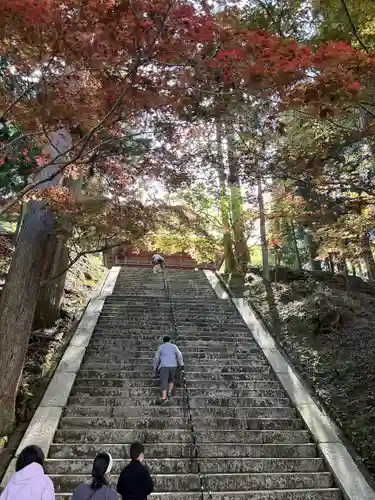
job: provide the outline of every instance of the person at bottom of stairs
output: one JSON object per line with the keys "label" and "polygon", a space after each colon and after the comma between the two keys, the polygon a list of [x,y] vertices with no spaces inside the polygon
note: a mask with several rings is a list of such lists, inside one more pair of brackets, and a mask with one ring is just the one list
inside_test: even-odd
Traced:
{"label": "person at bottom of stairs", "polygon": [[116,492],[108,486],[108,477],[112,468],[113,461],[111,455],[105,452],[98,454],[93,463],[92,475],[93,479],[91,484],[82,484],[76,488],[70,500],[118,500]]}
{"label": "person at bottom of stairs", "polygon": [[31,445],[24,448],[17,459],[16,466],[16,472],[11,478],[7,486],[1,495],[1,500],[55,500],[55,494],[53,484],[49,477],[45,475],[44,468],[44,452],[37,446]]}
{"label": "person at bottom of stairs", "polygon": [[158,369],[160,374],[161,394],[161,401],[163,405],[167,400],[167,396],[171,398],[178,367],[183,368],[184,363],[182,354],[176,345],[170,342],[170,337],[166,335],[163,339],[163,344],[159,346],[154,358],[153,365],[155,373]]}
{"label": "person at bottom of stairs", "polygon": [[119,477],[117,488],[117,492],[122,498],[122,500],[147,500],[147,496],[151,494],[154,487],[152,478],[148,467],[142,463],[144,460],[144,444],[135,441],[130,448],[130,453],[131,461],[122,471]]}

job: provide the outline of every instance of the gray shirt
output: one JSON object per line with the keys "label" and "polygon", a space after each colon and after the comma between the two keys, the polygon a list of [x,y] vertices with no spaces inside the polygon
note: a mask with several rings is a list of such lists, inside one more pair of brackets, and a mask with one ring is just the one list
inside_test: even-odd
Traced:
{"label": "gray shirt", "polygon": [[165,367],[176,367],[179,365],[183,366],[183,357],[180,351],[175,344],[169,343],[171,342],[166,342],[159,346],[154,358],[153,366],[154,370],[159,369]]}
{"label": "gray shirt", "polygon": [[82,484],[77,487],[72,496],[71,500],[118,500],[118,496],[116,492],[112,489],[106,486],[102,486],[99,490],[92,490],[91,485],[89,484]]}

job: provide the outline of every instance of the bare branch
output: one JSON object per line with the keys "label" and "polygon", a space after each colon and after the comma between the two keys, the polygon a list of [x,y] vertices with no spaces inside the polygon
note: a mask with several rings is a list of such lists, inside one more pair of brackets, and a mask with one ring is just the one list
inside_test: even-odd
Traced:
{"label": "bare branch", "polygon": [[127,240],[122,240],[110,245],[105,245],[100,247],[93,250],[89,250],[81,251],[69,262],[68,266],[58,273],[51,277],[47,280],[41,283],[42,288],[47,285],[59,277],[65,274],[79,259],[85,255],[93,254],[96,253],[100,253],[106,250],[108,250],[117,246],[127,243]]}
{"label": "bare branch", "polygon": [[357,29],[353,21],[348,8],[346,4],[345,0],[341,0],[341,3],[343,7],[348,19],[352,29],[352,31],[355,37],[361,46],[366,52],[367,53],[369,53],[369,50],[361,39],[358,34]]}

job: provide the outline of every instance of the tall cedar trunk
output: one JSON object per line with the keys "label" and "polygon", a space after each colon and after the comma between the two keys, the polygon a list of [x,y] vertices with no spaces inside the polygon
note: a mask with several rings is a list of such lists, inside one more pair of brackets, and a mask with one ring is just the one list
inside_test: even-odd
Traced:
{"label": "tall cedar trunk", "polygon": [[356,266],[355,263],[351,262],[351,267],[354,278],[355,277],[357,276]]}
{"label": "tall cedar trunk", "polygon": [[246,274],[249,262],[250,262],[250,256],[245,233],[243,198],[241,191],[241,186],[238,167],[238,162],[235,153],[235,145],[233,141],[233,137],[231,133],[227,133],[228,151],[229,181],[231,196],[231,205],[232,223],[234,239],[234,244],[236,256],[236,260],[238,261],[238,269],[242,274]]}
{"label": "tall cedar trunk", "polygon": [[229,220],[229,208],[226,184],[225,162],[224,162],[222,125],[218,120],[216,124],[217,159],[217,167],[220,189],[220,208],[222,221],[223,233],[224,260],[225,274],[229,274],[235,271],[236,266],[235,262]]}
{"label": "tall cedar trunk", "polygon": [[264,204],[263,195],[263,189],[261,180],[258,180],[258,192],[257,194],[259,210],[260,230],[261,244],[262,256],[263,272],[263,276],[264,280],[269,282],[270,280],[269,258],[268,253],[268,248],[266,230],[266,224]]}
{"label": "tall cedar trunk", "polygon": [[13,237],[13,245],[16,245],[17,241],[22,225],[24,219],[27,211],[27,203],[25,203],[22,201],[21,200],[20,213],[17,222],[16,230]]}
{"label": "tall cedar trunk", "polygon": [[333,261],[332,254],[329,254],[328,259],[328,264],[329,268],[333,275],[335,272],[334,263]]}
{"label": "tall cedar trunk", "polygon": [[297,266],[297,269],[302,269],[301,259],[300,256],[297,240],[295,232],[295,228],[293,220],[291,218],[290,223],[290,228],[292,237],[293,245],[295,253]]}
{"label": "tall cedar trunk", "polygon": [[321,261],[320,261],[316,259],[318,246],[316,242],[315,242],[311,233],[307,232],[305,232],[305,236],[304,237],[306,248],[308,252],[311,269],[316,271],[320,271],[321,269]]}
{"label": "tall cedar trunk", "polygon": [[368,238],[367,234],[363,239],[363,247],[364,251],[363,251],[361,256],[363,260],[369,280],[375,280],[375,262],[373,254],[371,249],[369,236]]}
{"label": "tall cedar trunk", "polygon": [[[69,259],[69,251],[67,247],[67,243],[71,234],[71,228],[68,220],[62,220],[56,230],[56,236],[50,240],[47,251],[42,282],[47,283],[41,286],[35,313],[34,324],[36,328],[51,328],[59,317],[64,294],[64,287],[67,273],[63,271],[68,267]],[[74,195],[78,195],[82,189],[83,176],[79,179],[72,179],[68,178],[64,180],[64,184],[70,191]],[[56,276],[58,276],[54,279],[50,279]]]}
{"label": "tall cedar trunk", "polygon": [[40,285],[43,270],[44,258],[50,233],[53,227],[53,216],[48,210],[43,209],[40,203],[36,201],[29,201],[28,208],[18,239],[7,278],[0,299],[0,315],[1,319],[0,328],[0,436],[6,435],[14,423],[15,417],[15,403],[24,364]]}
{"label": "tall cedar trunk", "polygon": [[259,211],[260,230],[263,270],[263,284],[265,288],[268,305],[272,321],[272,324],[276,335],[280,333],[281,329],[281,322],[277,307],[273,290],[271,285],[269,264],[268,249],[266,229],[266,221],[264,204],[262,183],[259,178],[257,185],[258,191],[257,195]]}
{"label": "tall cedar trunk", "polygon": [[[47,250],[43,272],[42,282],[48,282],[40,287],[40,289],[34,317],[34,328],[51,328],[59,317],[64,293],[64,288],[66,276],[66,272],[61,272],[68,267],[69,257],[68,250],[66,243],[68,238],[62,235],[58,235],[50,239]],[[53,281],[47,281],[54,276],[57,276]]]}

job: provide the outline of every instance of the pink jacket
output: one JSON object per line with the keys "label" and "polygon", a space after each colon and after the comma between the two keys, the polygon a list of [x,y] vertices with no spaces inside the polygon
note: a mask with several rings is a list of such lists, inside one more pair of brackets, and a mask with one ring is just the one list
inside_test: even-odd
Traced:
{"label": "pink jacket", "polygon": [[11,478],[7,486],[0,497],[3,500],[55,500],[55,495],[53,483],[48,476],[46,476],[41,465],[37,463],[33,463],[14,474]]}

